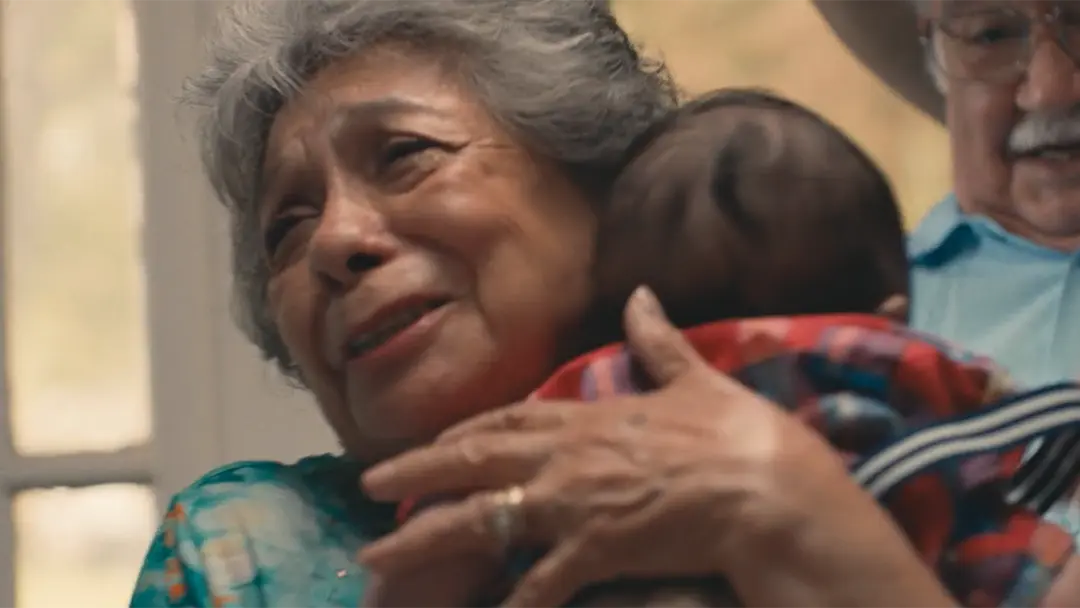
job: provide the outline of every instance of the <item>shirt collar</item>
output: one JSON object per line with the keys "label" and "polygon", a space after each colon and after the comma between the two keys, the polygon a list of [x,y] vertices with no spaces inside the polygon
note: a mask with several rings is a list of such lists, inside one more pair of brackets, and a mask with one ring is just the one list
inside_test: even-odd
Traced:
{"label": "shirt collar", "polygon": [[961,211],[954,195],[950,193],[947,197],[932,208],[913,231],[909,234],[907,244],[909,257],[914,261],[922,261],[940,251],[953,235],[964,229],[967,225],[967,218]]}
{"label": "shirt collar", "polygon": [[976,243],[984,239],[990,239],[1000,242],[1013,249],[1050,257],[1068,257],[1064,254],[1041,246],[1028,240],[1010,233],[995,221],[985,216],[968,214],[961,210],[954,194],[950,193],[930,211],[908,237],[907,245],[909,258],[915,263],[926,262],[931,258],[944,260],[953,256],[964,250],[966,244]]}

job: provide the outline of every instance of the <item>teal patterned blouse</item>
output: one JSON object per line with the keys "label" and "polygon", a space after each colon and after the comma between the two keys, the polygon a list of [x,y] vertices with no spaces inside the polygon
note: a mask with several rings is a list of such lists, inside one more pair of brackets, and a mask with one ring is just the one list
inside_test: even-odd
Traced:
{"label": "teal patterned blouse", "polygon": [[133,608],[174,607],[254,608],[259,607],[359,607],[364,590],[366,574],[353,560],[360,546],[386,533],[393,527],[393,507],[364,500],[358,488],[361,466],[341,456],[324,455],[307,458],[291,465],[272,462],[241,462],[215,470],[175,496],[151,544],[130,603]]}

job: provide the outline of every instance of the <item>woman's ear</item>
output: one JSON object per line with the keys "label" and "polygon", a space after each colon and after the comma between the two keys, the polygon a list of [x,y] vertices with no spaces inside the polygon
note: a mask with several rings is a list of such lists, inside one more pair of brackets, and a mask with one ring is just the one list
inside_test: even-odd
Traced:
{"label": "woman's ear", "polygon": [[879,315],[887,317],[898,323],[907,323],[909,310],[909,298],[904,295],[894,294],[881,303],[875,312]]}

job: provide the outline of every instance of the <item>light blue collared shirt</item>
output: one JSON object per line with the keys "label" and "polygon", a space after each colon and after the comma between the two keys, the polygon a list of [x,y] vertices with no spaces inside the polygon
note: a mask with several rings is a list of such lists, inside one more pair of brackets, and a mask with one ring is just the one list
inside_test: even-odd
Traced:
{"label": "light blue collared shirt", "polygon": [[1009,233],[991,219],[962,212],[952,194],[936,205],[909,237],[908,248],[912,274],[912,327],[941,337],[993,359],[1006,367],[1021,386],[1035,386],[1080,377],[1080,253],[1069,254],[1047,249]]}

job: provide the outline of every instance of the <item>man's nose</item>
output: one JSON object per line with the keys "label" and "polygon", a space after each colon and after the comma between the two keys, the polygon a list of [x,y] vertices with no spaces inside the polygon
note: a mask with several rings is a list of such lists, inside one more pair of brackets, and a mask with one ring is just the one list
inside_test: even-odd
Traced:
{"label": "man's nose", "polygon": [[385,219],[372,205],[358,199],[357,194],[344,192],[328,198],[318,227],[312,236],[309,247],[309,263],[311,272],[333,293],[347,292],[367,272],[387,262],[397,251],[397,242],[387,229]]}
{"label": "man's nose", "polygon": [[1047,35],[1038,41],[1029,65],[1026,76],[1017,93],[1017,106],[1027,112],[1060,110],[1070,108],[1080,102],[1080,68],[1077,63],[1059,44],[1052,36]]}

